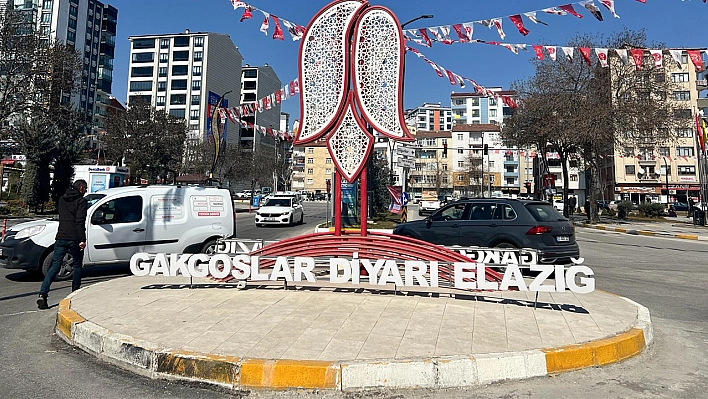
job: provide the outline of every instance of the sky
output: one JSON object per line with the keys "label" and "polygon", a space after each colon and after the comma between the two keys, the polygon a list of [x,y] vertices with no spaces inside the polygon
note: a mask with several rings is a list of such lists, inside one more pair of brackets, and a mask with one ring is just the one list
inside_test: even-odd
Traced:
{"label": "sky", "polygon": [[[449,25],[501,17],[506,38],[501,41],[496,29],[475,25],[473,39],[528,45],[528,51],[521,51],[517,55],[503,47],[475,43],[433,44],[432,48],[414,46],[431,61],[457,74],[475,80],[480,86],[509,88],[513,82],[533,76],[534,70],[530,61],[535,55],[530,45],[545,45],[562,46],[575,36],[589,34],[595,36],[610,35],[623,29],[646,30],[649,41],[663,43],[669,48],[708,48],[708,5],[700,0],[646,0],[646,4],[635,0],[615,0],[615,11],[621,18],[616,18],[596,0],[595,4],[600,8],[604,21],[600,22],[578,3],[571,3],[583,19],[570,15],[560,16],[538,12],[537,17],[549,25],[535,24],[523,16],[523,23],[530,32],[523,37],[507,16],[568,4],[566,0],[370,0],[370,4],[388,7],[402,23],[423,14],[433,14],[433,19],[422,19],[407,25],[406,29]],[[188,29],[192,32],[202,31],[228,34],[243,56],[245,64],[256,65],[270,64],[284,84],[297,78],[299,40],[293,42],[286,31],[284,41],[272,39],[273,22],[267,36],[259,30],[264,15],[254,10],[253,18],[239,23],[244,8],[234,10],[230,0],[104,0],[118,9],[118,19],[113,80],[113,95],[125,104],[128,79],[129,51],[129,35],[168,34],[183,32]],[[450,106],[450,92],[473,92],[472,86],[452,86],[447,79],[440,78],[426,62],[409,52],[406,57],[404,108],[412,108],[427,102]],[[280,18],[305,26],[322,7],[329,4],[329,0],[251,0],[247,3]],[[291,121],[299,117],[298,97],[282,102],[282,111],[290,113]],[[576,50],[576,62],[583,62]]]}

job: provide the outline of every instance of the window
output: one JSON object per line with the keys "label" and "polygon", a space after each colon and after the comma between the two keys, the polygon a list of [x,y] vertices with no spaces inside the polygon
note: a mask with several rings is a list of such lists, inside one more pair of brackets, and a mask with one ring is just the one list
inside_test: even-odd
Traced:
{"label": "window", "polygon": [[677,118],[691,118],[692,116],[692,114],[691,109],[674,109],[674,117]]}
{"label": "window", "polygon": [[625,174],[628,175],[633,175],[636,173],[635,166],[636,165],[625,165]]}
{"label": "window", "polygon": [[513,166],[507,166],[506,168],[506,172],[509,173],[514,173],[515,171],[515,167]]}
{"label": "window", "polygon": [[53,4],[53,0],[44,0],[43,5],[43,9],[52,9]]}
{"label": "window", "polygon": [[133,53],[132,55],[132,59],[133,63],[137,63],[152,62],[154,61],[154,53],[150,52],[148,53]]}
{"label": "window", "polygon": [[155,46],[155,40],[153,39],[135,39],[133,42],[133,49],[143,49],[154,48]]}
{"label": "window", "polygon": [[165,106],[166,101],[166,97],[164,96],[157,96],[156,99],[156,106]]}
{"label": "window", "polygon": [[676,147],[676,155],[679,156],[693,156],[694,154],[694,148],[692,147]]}
{"label": "window", "polygon": [[51,13],[47,12],[43,12],[45,13],[42,13],[42,23],[50,23],[51,21]]}
{"label": "window", "polygon": [[201,51],[195,51],[193,55],[193,61],[198,62],[203,60],[203,52]]}
{"label": "window", "polygon": [[171,85],[171,89],[176,90],[186,90],[187,88],[187,81],[186,79],[182,79],[180,80],[172,80]]}
{"label": "window", "polygon": [[695,166],[678,166],[678,175],[695,175]]}
{"label": "window", "polygon": [[314,169],[312,168],[308,168],[307,170],[307,174],[311,175],[314,174]]}
{"label": "window", "polygon": [[199,124],[190,124],[189,129],[194,131],[198,131],[199,129]]}
{"label": "window", "polygon": [[489,112],[489,117],[493,118],[497,117],[497,110],[495,109],[490,109]]}
{"label": "window", "polygon": [[572,182],[576,182],[580,180],[579,179],[578,175],[574,174],[570,174],[569,176],[569,180]]}
{"label": "window", "polygon": [[173,54],[173,61],[188,61],[189,59],[189,51],[174,51]]}
{"label": "window", "polygon": [[166,67],[159,67],[158,70],[158,76],[161,77],[166,77],[168,72],[168,68]]}
{"label": "window", "polygon": [[493,168],[494,166],[495,161],[488,161],[488,166],[489,168]]}
{"label": "window", "polygon": [[496,210],[496,204],[488,203],[476,203],[472,204],[471,203],[469,220],[492,220]]}
{"label": "window", "polygon": [[457,163],[457,167],[459,168],[463,168],[465,166],[465,162],[461,160],[458,160]]}
{"label": "window", "polygon": [[202,74],[202,66],[193,66],[192,70],[192,74],[195,76],[201,76]]}
{"label": "window", "polygon": [[172,68],[172,75],[175,76],[184,76],[188,74],[188,66],[186,65],[173,65]]}
{"label": "window", "polygon": [[[133,95],[129,96],[129,104],[133,104],[137,102],[144,102],[148,104],[150,104],[152,99],[152,95]],[[89,98],[90,101],[93,98]]]}
{"label": "window", "polygon": [[309,154],[313,154],[314,152],[314,148],[310,147],[308,148],[307,149],[307,153]]}
{"label": "window", "polygon": [[328,164],[332,164],[332,159],[328,157],[327,159],[326,157],[325,163]]}
{"label": "window", "polygon": [[165,92],[166,90],[166,82],[158,82],[157,85],[157,91],[160,92]]}
{"label": "window", "polygon": [[130,82],[130,91],[148,91],[152,90],[152,81],[132,81],[134,82]]}
{"label": "window", "polygon": [[458,149],[457,152],[457,154],[464,154],[464,149]]}
{"label": "window", "polygon": [[172,94],[170,97],[170,104],[173,105],[185,105],[186,103],[186,95],[184,94]]}
{"label": "window", "polygon": [[671,176],[671,166],[667,164],[668,165],[661,165],[661,174],[667,176]]}
{"label": "window", "polygon": [[160,48],[169,48],[170,46],[170,39],[166,38],[162,38],[161,40],[160,38]]}
{"label": "window", "polygon": [[197,47],[203,47],[204,43],[204,37],[195,37],[194,40],[194,46]]}
{"label": "window", "polygon": [[200,114],[200,110],[196,109],[197,110],[190,110],[190,120],[199,120]]}
{"label": "window", "polygon": [[689,74],[687,73],[672,73],[672,81],[676,83],[683,82],[688,82],[689,80]]}
{"label": "window", "polygon": [[310,164],[314,164],[314,158],[307,158],[307,163]]}
{"label": "window", "polygon": [[70,6],[69,14],[72,16],[76,17],[78,14],[78,8],[76,5],[72,4]]}
{"label": "window", "polygon": [[659,156],[669,156],[670,154],[670,152],[669,147],[660,147],[658,151],[659,152]]}
{"label": "window", "polygon": [[131,68],[131,77],[152,77],[153,75],[153,67],[151,66],[149,67],[135,67]]}
{"label": "window", "polygon": [[246,102],[250,102],[255,101],[257,100],[256,93],[243,93],[243,101]]}
{"label": "window", "polygon": [[692,138],[693,136],[693,130],[690,128],[678,128],[677,127],[676,132],[677,137],[684,138]]}
{"label": "window", "polygon": [[248,78],[257,78],[257,70],[255,69],[247,69],[243,71],[243,77]]}
{"label": "window", "polygon": [[307,179],[307,183],[308,185],[312,185],[313,183],[313,179]]}
{"label": "window", "polygon": [[447,171],[448,169],[448,165],[444,163],[442,165],[442,169],[443,171]]}
{"label": "window", "polygon": [[464,175],[462,174],[458,174],[457,177],[457,181],[459,182],[463,182],[464,180]]}
{"label": "window", "polygon": [[513,178],[507,178],[506,180],[506,184],[509,185],[514,185],[515,181],[515,179]]}
{"label": "window", "polygon": [[159,62],[162,63],[167,63],[169,60],[169,54],[167,53],[160,53],[159,58]]}
{"label": "window", "polygon": [[464,140],[464,134],[460,133],[458,134],[457,135],[457,140]]}
{"label": "window", "polygon": [[174,47],[187,47],[189,46],[190,38],[189,36],[180,36],[174,38]]}
{"label": "window", "polygon": [[257,88],[257,84],[256,81],[245,81],[244,80],[243,85],[244,90],[254,90]]}
{"label": "window", "polygon": [[676,101],[689,101],[690,99],[690,92],[688,91],[674,91],[673,94],[673,99]]}
{"label": "window", "polygon": [[[76,38],[76,33],[71,31],[68,31],[67,34],[67,41],[70,42],[74,43]],[[47,35],[49,32],[50,31],[47,31]],[[46,27],[47,29],[50,27]]]}
{"label": "window", "polygon": [[330,168],[326,168],[326,175],[329,175],[327,176],[331,175],[332,171],[332,169]]}
{"label": "window", "polygon": [[91,221],[92,224],[106,224],[129,223],[139,222],[142,220],[143,208],[143,200],[142,196],[130,196],[114,199],[103,204],[97,209],[102,211],[104,215],[102,219],[97,219],[95,211]]}
{"label": "window", "polygon": [[169,114],[175,117],[180,118],[184,118],[185,116],[185,109],[170,109]]}
{"label": "window", "polygon": [[200,95],[192,95],[191,98],[191,105],[200,105]]}
{"label": "window", "polygon": [[193,80],[192,83],[192,90],[197,90],[197,91],[201,89],[201,80]]}

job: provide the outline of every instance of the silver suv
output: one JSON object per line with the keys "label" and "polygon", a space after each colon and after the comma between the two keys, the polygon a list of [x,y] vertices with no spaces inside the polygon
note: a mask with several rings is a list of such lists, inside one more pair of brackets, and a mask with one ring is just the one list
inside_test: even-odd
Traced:
{"label": "silver suv", "polygon": [[575,229],[571,222],[562,215],[547,202],[498,198],[481,198],[467,199],[463,198],[442,207],[425,219],[399,224],[392,233],[418,239],[445,246],[464,246],[522,248],[531,248],[539,251],[539,263],[569,263],[571,257],[576,258],[580,256],[579,248],[575,240]]}

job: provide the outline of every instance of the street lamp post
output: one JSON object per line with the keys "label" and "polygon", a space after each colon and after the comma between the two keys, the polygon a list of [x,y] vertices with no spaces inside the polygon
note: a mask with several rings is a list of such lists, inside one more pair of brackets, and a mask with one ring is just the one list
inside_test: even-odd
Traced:
{"label": "street lamp post", "polygon": [[666,204],[667,210],[669,207],[669,198],[670,194],[669,187],[669,169],[666,161],[666,157],[662,156],[663,161],[665,166],[665,177],[667,194],[666,199]]}

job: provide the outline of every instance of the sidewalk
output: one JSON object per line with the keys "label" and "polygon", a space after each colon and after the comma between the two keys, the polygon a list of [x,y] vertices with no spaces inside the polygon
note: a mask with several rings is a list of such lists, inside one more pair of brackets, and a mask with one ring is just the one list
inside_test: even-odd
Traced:
{"label": "sidewalk", "polygon": [[672,222],[660,221],[655,222],[645,221],[631,221],[601,218],[601,222],[597,224],[589,224],[586,219],[577,216],[571,220],[576,226],[636,235],[655,236],[683,239],[698,241],[708,241],[708,227],[702,226],[693,226],[692,219],[684,217],[670,218],[663,218]]}
{"label": "sidewalk", "polygon": [[356,288],[344,286],[300,286],[296,289],[283,289],[283,285],[249,285],[246,289],[201,278],[191,290],[185,277],[137,277],[131,276],[92,285],[77,291],[59,304],[56,331],[62,339],[103,360],[148,377],[199,381],[237,389],[266,389],[299,388],[350,391],[377,387],[396,388],[442,388],[471,386],[511,379],[523,379],[614,363],[639,354],[653,339],[648,309],[630,300],[602,291],[579,295],[568,293],[541,293],[535,309],[533,292],[453,292],[442,289],[435,295],[411,292],[394,294],[392,287]]}

